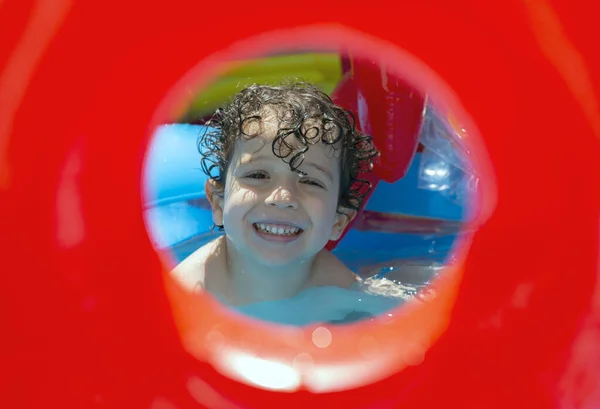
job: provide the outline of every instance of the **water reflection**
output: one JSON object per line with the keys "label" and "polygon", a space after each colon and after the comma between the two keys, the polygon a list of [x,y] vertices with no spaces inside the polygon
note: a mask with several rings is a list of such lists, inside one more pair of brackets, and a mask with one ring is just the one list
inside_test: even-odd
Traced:
{"label": "water reflection", "polygon": [[395,260],[386,264],[382,267],[370,272],[368,277],[364,279],[363,284],[366,292],[371,293],[381,293],[406,300],[411,300],[416,298],[421,301],[427,301],[436,293],[431,287],[433,282],[447,266],[439,262],[433,262],[425,260],[417,261]]}

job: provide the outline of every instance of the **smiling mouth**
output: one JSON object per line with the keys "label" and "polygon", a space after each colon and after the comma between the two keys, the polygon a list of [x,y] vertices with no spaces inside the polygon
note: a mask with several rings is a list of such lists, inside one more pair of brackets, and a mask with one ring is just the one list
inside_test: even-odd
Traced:
{"label": "smiling mouth", "polygon": [[296,236],[300,235],[303,231],[302,229],[294,226],[276,224],[266,223],[254,223],[253,225],[256,230],[261,233],[269,234],[277,236]]}

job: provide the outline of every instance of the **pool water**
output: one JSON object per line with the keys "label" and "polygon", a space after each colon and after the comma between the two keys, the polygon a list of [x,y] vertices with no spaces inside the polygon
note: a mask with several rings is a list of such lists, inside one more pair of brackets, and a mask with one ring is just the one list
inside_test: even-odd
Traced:
{"label": "pool water", "polygon": [[233,308],[238,312],[251,317],[278,324],[300,326],[316,323],[343,324],[369,319],[385,314],[391,314],[391,310],[403,304],[405,300],[399,297],[390,297],[365,293],[360,286],[348,289],[330,286],[308,288],[295,296],[284,300],[262,302]]}

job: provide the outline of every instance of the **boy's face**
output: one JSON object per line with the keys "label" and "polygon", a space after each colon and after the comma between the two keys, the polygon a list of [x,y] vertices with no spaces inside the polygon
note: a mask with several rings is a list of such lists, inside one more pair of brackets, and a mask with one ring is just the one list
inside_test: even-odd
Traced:
{"label": "boy's face", "polygon": [[[335,240],[339,238],[352,217],[338,212],[338,202],[340,178],[339,150],[319,142],[310,146],[304,157],[304,163],[298,168],[307,174],[303,176],[290,170],[289,164],[273,154],[272,143],[277,131],[277,122],[272,118],[266,118],[261,124],[248,125],[260,127],[259,134],[251,139],[242,138],[236,142],[227,174],[223,197],[210,193],[214,191],[209,181],[206,190],[213,208],[213,219],[215,224],[224,226],[227,237],[240,256],[253,258],[266,266],[276,267],[299,263],[312,257],[322,250],[329,240]],[[352,215],[351,210],[341,209],[345,214]],[[247,133],[255,134],[256,129]]]}

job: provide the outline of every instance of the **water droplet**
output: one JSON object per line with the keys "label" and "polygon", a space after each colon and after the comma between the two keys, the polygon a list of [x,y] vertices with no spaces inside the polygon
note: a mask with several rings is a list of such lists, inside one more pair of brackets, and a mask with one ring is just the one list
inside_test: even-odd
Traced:
{"label": "water droplet", "polygon": [[153,401],[150,406],[150,409],[179,409],[174,404],[164,397],[160,396],[157,396]]}
{"label": "water droplet", "polygon": [[212,330],[206,334],[205,341],[205,346],[210,349],[214,350],[218,349],[224,345],[225,339],[224,335],[219,331],[215,329]]}
{"label": "water droplet", "polygon": [[422,345],[417,343],[413,343],[406,346],[405,348],[406,354],[404,359],[407,364],[411,366],[416,366],[420,364],[424,361],[426,352],[427,352],[426,348]]}
{"label": "water droplet", "polygon": [[297,370],[302,371],[309,370],[313,367],[314,363],[314,361],[311,355],[305,352],[301,353],[300,353],[294,358],[293,363],[293,367]]}
{"label": "water droplet", "polygon": [[327,328],[323,327],[318,327],[313,331],[312,336],[312,340],[315,346],[319,348],[327,348],[331,344],[332,340],[332,334]]}

